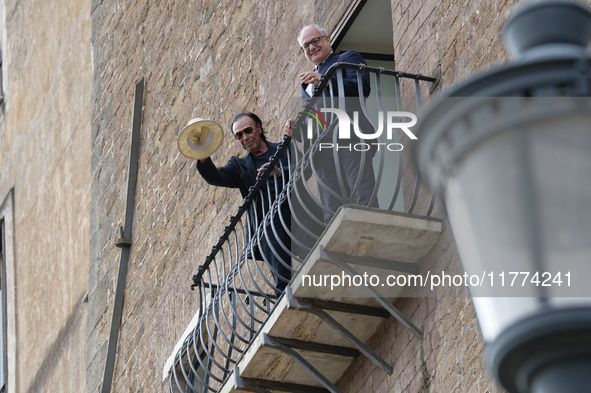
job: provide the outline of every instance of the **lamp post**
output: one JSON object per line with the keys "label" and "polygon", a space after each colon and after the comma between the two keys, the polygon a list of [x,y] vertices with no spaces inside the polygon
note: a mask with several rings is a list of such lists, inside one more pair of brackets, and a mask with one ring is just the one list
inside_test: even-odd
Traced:
{"label": "lamp post", "polygon": [[419,170],[432,190],[443,198],[465,272],[483,278],[480,286],[470,288],[482,333],[487,344],[486,364],[499,382],[510,392],[591,392],[591,290],[587,289],[591,282],[591,97],[591,59],[586,47],[591,38],[591,11],[582,4],[559,0],[541,0],[524,4],[512,14],[505,26],[504,38],[513,55],[513,62],[471,79],[448,92],[427,110],[417,126],[418,140],[415,157]]}

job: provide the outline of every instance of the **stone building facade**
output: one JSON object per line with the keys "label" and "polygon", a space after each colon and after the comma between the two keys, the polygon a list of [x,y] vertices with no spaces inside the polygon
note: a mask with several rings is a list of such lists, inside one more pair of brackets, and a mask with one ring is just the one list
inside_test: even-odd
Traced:
{"label": "stone building facade", "polygon": [[2,308],[4,324],[4,380],[7,392],[80,391],[86,380],[86,337],[90,206],[90,98],[92,86],[92,67],[90,41],[90,5],[86,2],[0,1],[2,101],[0,107],[0,222],[2,228]]}
{"label": "stone building facade", "polygon": [[[194,162],[182,157],[177,148],[177,136],[191,117],[213,118],[227,128],[234,114],[245,109],[261,116],[270,140],[280,141],[283,121],[294,114],[293,98],[299,96],[298,73],[310,69],[295,40],[302,25],[318,22],[332,32],[359,9],[379,0],[302,0],[283,2],[266,0],[140,1],[24,2],[4,0],[2,4],[2,86],[5,96],[0,108],[0,196],[7,246],[3,246],[5,264],[13,267],[14,288],[7,287],[9,392],[103,392],[106,379],[112,392],[168,392],[165,364],[199,305],[195,293],[189,289],[193,276],[241,202],[238,192],[209,186],[197,175]],[[394,305],[424,331],[422,340],[414,337],[393,318],[385,319],[369,342],[370,347],[394,367],[389,376],[364,357],[358,358],[337,385],[344,392],[502,392],[487,374],[482,363],[483,344],[469,296],[442,292],[398,299]],[[445,89],[473,73],[508,59],[499,32],[516,1],[491,0],[389,1],[392,23],[392,52],[396,70],[439,77],[436,89]],[[107,362],[120,262],[125,247],[117,247],[125,220],[131,146],[132,127],[140,129],[135,201],[120,323],[113,362]],[[458,255],[446,221],[441,238],[420,264],[426,269],[458,266]],[[220,165],[241,151],[228,137],[213,159]],[[141,121],[134,123],[136,85],[143,80]],[[112,379],[106,378],[106,369],[112,366]],[[429,204],[427,195],[418,204]]]}

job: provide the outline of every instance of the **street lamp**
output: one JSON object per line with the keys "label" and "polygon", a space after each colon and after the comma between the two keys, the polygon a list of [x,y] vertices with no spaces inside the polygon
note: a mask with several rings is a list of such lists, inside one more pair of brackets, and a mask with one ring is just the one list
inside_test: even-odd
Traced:
{"label": "street lamp", "polygon": [[591,97],[591,59],[586,47],[591,38],[591,11],[582,4],[558,0],[541,0],[524,4],[512,14],[505,26],[504,38],[515,59],[512,63],[472,78],[434,101],[418,124],[415,160],[420,172],[433,191],[443,198],[465,271],[471,277],[480,278],[480,283],[470,288],[482,333],[487,345],[486,364],[499,381],[509,392],[591,392],[591,290],[587,289],[591,282]]}

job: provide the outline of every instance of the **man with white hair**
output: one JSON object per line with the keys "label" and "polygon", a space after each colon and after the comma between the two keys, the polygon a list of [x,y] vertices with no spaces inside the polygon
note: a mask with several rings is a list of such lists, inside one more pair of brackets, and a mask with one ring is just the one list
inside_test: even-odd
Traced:
{"label": "man with white hair", "polygon": [[[368,151],[357,151],[353,149],[322,149],[314,155],[315,167],[319,179],[326,187],[319,187],[320,198],[324,207],[329,209],[324,211],[324,222],[328,222],[339,207],[345,202],[365,206],[377,207],[377,199],[372,197],[375,187],[375,180],[373,168],[373,157],[375,149]],[[314,65],[314,69],[300,74],[301,86],[301,94],[304,99],[311,97],[314,93],[314,88],[321,83],[321,79],[333,64],[340,63],[367,64],[358,52],[352,50],[339,54],[333,53],[330,41],[330,37],[322,26],[312,24],[304,27],[299,33],[298,40],[302,51],[310,63]],[[358,70],[351,68],[343,68],[342,73],[343,92],[338,90],[337,72],[333,73],[331,81],[333,95],[339,95],[347,97],[346,109],[352,119],[352,113],[357,111],[359,118],[359,128],[366,134],[370,134],[375,131],[361,109],[360,100],[368,96],[370,92],[370,80],[368,71],[361,71],[362,89],[363,97],[359,95]],[[362,141],[352,131],[351,138],[345,141],[350,146]],[[328,144],[333,143],[333,136],[330,132],[321,139]],[[286,134],[290,132],[294,119],[289,119],[285,124]],[[324,104],[320,98],[316,105],[320,110]],[[322,96],[330,96],[328,88],[322,92]],[[339,184],[339,178],[343,179],[343,184]],[[353,193],[356,185],[358,189]],[[339,168],[335,167],[338,161]]]}

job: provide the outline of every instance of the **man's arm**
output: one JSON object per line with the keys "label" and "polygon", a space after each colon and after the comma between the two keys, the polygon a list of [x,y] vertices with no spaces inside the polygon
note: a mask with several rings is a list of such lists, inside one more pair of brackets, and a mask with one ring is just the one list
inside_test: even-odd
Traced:
{"label": "man's arm", "polygon": [[197,161],[197,170],[206,182],[211,185],[232,188],[238,188],[240,185],[240,178],[238,174],[238,165],[236,157],[232,157],[224,167],[217,168],[210,157]]}
{"label": "man's arm", "polygon": [[[345,68],[342,69],[343,73],[344,95],[347,97],[359,97],[359,89],[356,69]],[[340,55],[340,57],[337,62],[343,62],[357,64],[367,64],[363,58],[358,52],[351,50]],[[370,76],[368,71],[363,71],[361,72],[363,87],[363,96],[366,97],[370,95]],[[333,74],[331,81],[335,89],[338,88],[338,81],[337,77],[338,71]]]}

